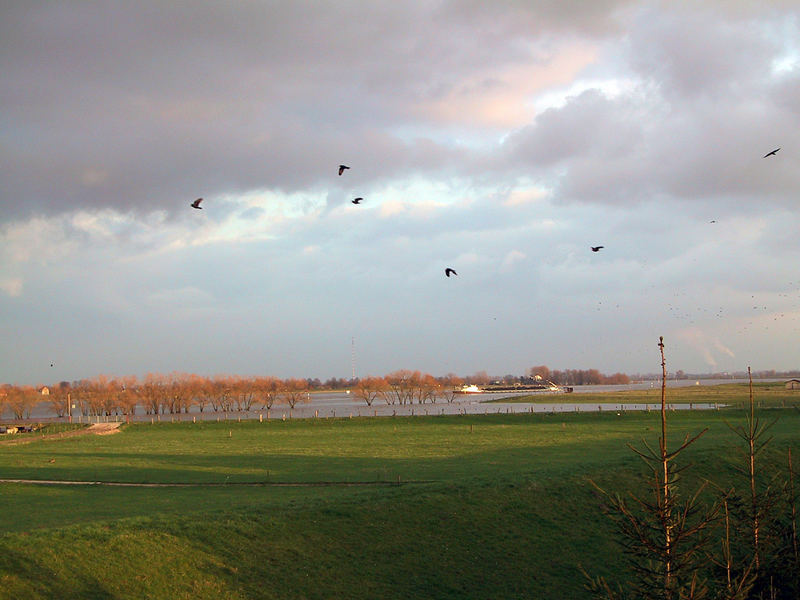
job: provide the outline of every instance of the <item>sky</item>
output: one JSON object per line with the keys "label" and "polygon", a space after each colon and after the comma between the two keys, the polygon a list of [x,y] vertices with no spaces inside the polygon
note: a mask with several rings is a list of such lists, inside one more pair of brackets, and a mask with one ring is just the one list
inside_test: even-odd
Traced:
{"label": "sky", "polygon": [[[800,7],[797,2],[703,1],[386,1],[76,2],[9,0],[0,11],[0,383],[49,383],[95,376],[177,372],[331,378],[378,375],[405,368],[441,374],[520,374],[533,365],[632,373],[660,372],[658,337],[664,336],[668,370],[696,372],[799,368],[800,335]],[[202,196],[202,211],[189,205]]]}

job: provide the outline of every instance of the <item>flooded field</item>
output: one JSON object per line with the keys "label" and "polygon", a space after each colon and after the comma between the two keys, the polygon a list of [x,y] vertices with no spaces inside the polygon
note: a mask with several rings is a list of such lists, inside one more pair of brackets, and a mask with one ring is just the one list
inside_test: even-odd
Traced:
{"label": "flooded field", "polygon": [[[642,382],[625,385],[598,385],[574,386],[571,394],[554,391],[485,393],[457,395],[453,401],[420,404],[390,405],[379,399],[370,406],[347,391],[308,393],[304,401],[291,408],[285,404],[274,404],[271,409],[256,405],[249,411],[215,412],[207,407],[202,413],[196,406],[187,413],[147,414],[142,407],[137,407],[135,415],[114,414],[101,416],[80,414],[77,410],[72,416],[72,422],[158,421],[229,420],[258,419],[264,420],[302,418],[339,418],[436,415],[516,413],[526,412],[537,413],[589,412],[604,411],[643,411],[660,409],[660,403],[621,403],[617,401],[592,404],[571,399],[576,395],[588,393],[600,393],[660,389],[660,382]],[[690,380],[668,381],[668,388],[716,385],[730,383],[747,383],[742,380],[716,380]],[[42,402],[34,408],[28,421],[65,421],[53,413],[48,403]],[[710,409],[721,408],[716,403],[670,404],[673,410]],[[496,402],[500,399],[534,394],[538,399],[535,403],[517,402]],[[11,414],[3,414],[4,421],[13,421]]]}

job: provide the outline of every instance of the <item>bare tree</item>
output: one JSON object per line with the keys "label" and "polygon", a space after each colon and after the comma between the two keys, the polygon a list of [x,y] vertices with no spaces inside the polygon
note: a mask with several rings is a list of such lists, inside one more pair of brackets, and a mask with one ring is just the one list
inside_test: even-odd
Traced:
{"label": "bare tree", "polygon": [[308,381],[303,379],[289,378],[279,383],[279,397],[293,409],[297,403],[306,399],[308,395]]}
{"label": "bare tree", "polygon": [[389,387],[386,381],[383,377],[367,377],[363,379],[360,379],[353,389],[355,397],[365,402],[367,406],[372,406],[373,402]]}
{"label": "bare tree", "polygon": [[39,402],[40,398],[39,394],[36,389],[31,386],[11,386],[6,389],[6,400],[16,419],[20,420],[25,418],[29,418],[33,407]]}
{"label": "bare tree", "polygon": [[203,413],[206,406],[208,405],[213,394],[213,387],[211,381],[205,378],[195,375],[191,375],[187,383],[192,404],[198,407],[199,412]]}
{"label": "bare tree", "polygon": [[262,407],[268,410],[271,409],[277,396],[279,385],[279,381],[274,377],[260,377],[255,380],[255,389],[260,399]]}
{"label": "bare tree", "polygon": [[10,391],[12,386],[8,384],[2,384],[0,387],[0,419],[8,404]]}
{"label": "bare tree", "polygon": [[478,386],[484,386],[490,384],[490,379],[486,371],[479,371],[467,378],[469,382]]}
{"label": "bare tree", "polygon": [[256,397],[257,391],[255,380],[244,378],[238,378],[236,387],[237,397],[237,409],[245,412],[249,412]]}
{"label": "bare tree", "polygon": [[125,376],[115,380],[120,387],[117,397],[117,405],[120,411],[126,415],[135,415],[137,406],[141,400],[139,394],[139,388],[136,376]]}
{"label": "bare tree", "polygon": [[429,374],[425,373],[421,377],[419,381],[419,390],[417,394],[421,404],[422,403],[429,402],[434,404],[438,398],[443,397],[443,389],[441,384],[436,378]]}
{"label": "bare tree", "polygon": [[452,373],[450,373],[439,379],[441,386],[441,397],[449,403],[453,402],[459,390],[463,385],[463,379]]}
{"label": "bare tree", "polygon": [[216,411],[230,412],[233,408],[232,394],[233,390],[233,380],[228,376],[215,376],[212,382],[211,388],[213,391],[211,398],[212,409]]}
{"label": "bare tree", "polygon": [[549,368],[545,365],[541,365],[537,366],[534,366],[527,369],[526,374],[528,377],[547,381],[551,379],[551,373]]}
{"label": "bare tree", "polygon": [[415,390],[415,384],[419,377],[419,372],[415,372],[408,370],[399,370],[388,374],[384,378],[388,384],[386,388],[381,394],[387,404],[392,405],[397,404],[404,405],[413,401]]}
{"label": "bare tree", "polygon": [[62,418],[69,413],[68,404],[70,400],[70,386],[68,382],[63,381],[58,384],[51,387],[50,390],[49,401],[51,409],[59,418]]}
{"label": "bare tree", "polygon": [[158,374],[148,373],[139,387],[140,396],[147,414],[158,414],[162,406],[162,402],[165,395],[163,377]]}

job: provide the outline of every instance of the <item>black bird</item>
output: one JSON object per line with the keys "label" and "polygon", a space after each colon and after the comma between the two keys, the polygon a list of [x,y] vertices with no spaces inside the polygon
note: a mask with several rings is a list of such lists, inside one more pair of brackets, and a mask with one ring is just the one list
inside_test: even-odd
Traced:
{"label": "black bird", "polygon": [[716,220],[712,220],[708,223],[716,223]]}
{"label": "black bird", "polygon": [[52,363],[51,362],[50,367],[53,367],[54,365],[54,363]]}
{"label": "black bird", "polygon": [[591,249],[593,252],[597,252],[601,249],[605,247],[603,246],[597,246],[595,247],[591,247]]}
{"label": "black bird", "polygon": [[360,203],[363,199],[362,197],[358,197],[351,201],[354,204],[360,204]]}
{"label": "black bird", "polygon": [[457,272],[453,269],[448,267],[448,268],[445,269],[445,273],[447,277],[450,277],[451,274],[456,275],[457,275]]}
{"label": "black bird", "polygon": [[198,198],[193,202],[191,204],[192,207],[196,209],[202,209],[202,207],[200,205],[203,199],[202,198]]}
{"label": "black bird", "polygon": [[350,169],[350,167],[345,165],[339,165],[338,170],[338,175],[341,176],[346,169]]}
{"label": "black bird", "polygon": [[765,154],[763,158],[766,158],[770,156],[775,156],[776,154],[781,148],[779,147],[772,151],[766,154]]}

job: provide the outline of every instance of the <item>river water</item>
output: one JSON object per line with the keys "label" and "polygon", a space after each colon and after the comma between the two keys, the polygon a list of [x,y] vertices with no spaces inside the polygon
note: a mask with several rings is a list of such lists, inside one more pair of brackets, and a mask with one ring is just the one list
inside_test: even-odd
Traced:
{"label": "river water", "polygon": [[[388,405],[382,401],[377,401],[370,407],[345,391],[310,393],[305,402],[299,403],[291,410],[288,405],[273,405],[271,411],[258,406],[249,412],[214,412],[208,409],[202,413],[194,406],[189,413],[156,415],[146,415],[141,407],[137,408],[137,414],[132,417],[122,415],[94,416],[73,415],[73,422],[121,421],[132,420],[142,422],[150,421],[157,422],[204,420],[228,420],[256,419],[267,420],[301,418],[347,418],[362,417],[474,414],[562,413],[570,412],[627,411],[660,410],[660,403],[644,404],[629,404],[611,403],[589,404],[570,401],[572,394],[546,391],[533,392],[538,398],[537,403],[518,403],[488,402],[495,399],[523,395],[532,395],[530,391],[514,393],[510,392],[457,395],[452,403],[440,401],[434,404]],[[650,381],[623,385],[590,385],[573,387],[574,394],[654,389],[660,389],[660,382]],[[729,383],[746,383],[746,380],[714,379],[710,380],[684,380],[667,382],[669,388],[699,385],[715,385]],[[42,402],[33,410],[29,421],[66,420],[56,418],[47,402]],[[701,409],[719,409],[716,404],[698,404],[669,405],[673,410]],[[14,415],[4,414],[6,420]],[[778,379],[758,381],[783,381]]]}

